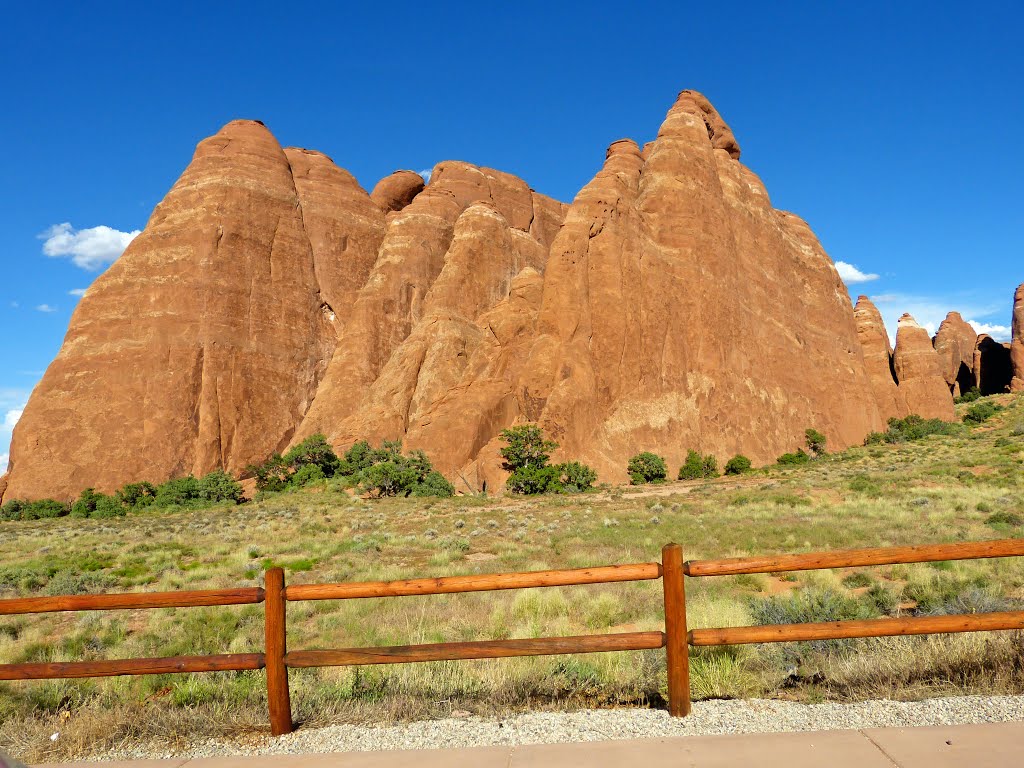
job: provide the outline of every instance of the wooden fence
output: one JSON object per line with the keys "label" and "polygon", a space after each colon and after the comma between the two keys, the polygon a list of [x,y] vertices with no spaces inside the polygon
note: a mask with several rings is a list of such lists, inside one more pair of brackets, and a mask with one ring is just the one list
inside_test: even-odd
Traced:
{"label": "wooden fence", "polygon": [[[867,549],[803,554],[683,562],[681,546],[671,543],[662,549],[662,562],[562,570],[339,584],[285,585],[283,569],[267,569],[264,588],[0,599],[0,615],[73,611],[265,604],[265,641],[263,651],[257,653],[77,662],[0,664],[0,681],[265,669],[271,730],[276,736],[293,730],[288,681],[288,668],[359,665],[657,649],[666,648],[669,706],[672,716],[684,716],[690,712],[689,646],[704,646],[977,631],[1024,629],[1024,611],[925,617],[908,617],[764,626],[688,629],[686,617],[685,577],[703,577],[1015,556],[1024,555],[1024,538],[971,543]],[[662,579],[666,627],[661,631],[384,647],[287,651],[286,604],[294,601],[391,597],[654,580]]]}

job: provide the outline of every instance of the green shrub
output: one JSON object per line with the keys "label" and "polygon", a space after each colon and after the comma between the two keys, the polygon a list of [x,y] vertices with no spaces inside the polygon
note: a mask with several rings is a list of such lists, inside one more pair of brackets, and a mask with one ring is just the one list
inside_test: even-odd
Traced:
{"label": "green shrub", "polygon": [[667,468],[664,458],[651,452],[642,452],[633,456],[629,461],[627,469],[632,484],[637,485],[649,483],[661,483],[667,479]]}
{"label": "green shrub", "polygon": [[0,520],[12,521],[17,520],[29,520],[46,519],[67,516],[69,512],[69,505],[50,499],[43,499],[35,501],[29,501],[17,499],[10,499],[0,510]]}
{"label": "green shrub", "polygon": [[561,492],[573,493],[584,492],[592,488],[597,479],[597,472],[590,467],[577,461],[571,461],[555,465],[555,480]]}
{"label": "green shrub", "polygon": [[975,401],[982,397],[980,390],[977,386],[972,386],[971,388],[954,399],[954,402],[958,404],[963,403],[967,403]]}
{"label": "green shrub", "polygon": [[504,461],[502,466],[504,470],[514,473],[519,469],[530,468],[542,468],[547,467],[551,452],[558,447],[557,443],[545,439],[541,428],[535,424],[526,424],[503,430],[500,435],[507,445],[500,450]]}
{"label": "green shrub", "polygon": [[550,453],[558,447],[557,442],[546,440],[540,427],[534,424],[526,424],[503,430],[500,437],[507,443],[501,450],[503,461],[502,468],[511,473],[506,483],[506,489],[513,493],[529,495],[564,492],[582,492],[591,488],[597,478],[596,471],[580,462],[572,461],[556,465],[549,465]]}
{"label": "green shrub", "polygon": [[371,493],[379,497],[406,496],[410,494],[419,481],[412,469],[393,459],[375,463],[360,473],[360,479],[359,484],[362,491]]}
{"label": "green shrub", "polygon": [[718,475],[717,460],[715,456],[710,454],[705,457],[693,450],[689,450],[685,462],[681,467],[677,476],[679,480],[715,477]]}
{"label": "green shrub", "polygon": [[744,473],[750,470],[752,466],[750,459],[742,455],[735,455],[725,464],[724,475],[736,475]]}
{"label": "green shrub", "polygon": [[90,518],[94,516],[97,506],[101,500],[106,498],[104,494],[96,492],[95,489],[90,487],[83,490],[78,499],[71,505],[70,516],[78,518]]}
{"label": "green shrub", "polygon": [[455,490],[453,485],[439,472],[435,470],[431,470],[425,476],[413,489],[411,495],[418,497],[450,497],[454,495]]}
{"label": "green shrub", "polygon": [[156,496],[156,488],[152,483],[146,482],[140,482],[136,483],[130,483],[125,485],[115,493],[115,496],[120,503],[131,510],[135,510],[144,508],[153,504]]}
{"label": "green shrub", "polygon": [[157,487],[154,505],[162,507],[173,506],[186,506],[200,498],[200,481],[192,475],[174,478],[161,484]]}
{"label": "green shrub", "polygon": [[439,473],[434,470],[429,459],[422,450],[413,450],[407,455],[402,455],[400,442],[394,441],[385,441],[380,448],[370,451],[369,458],[374,462],[358,473],[357,478],[360,489],[379,497],[392,496],[450,496],[454,494],[454,487]]}
{"label": "green shrub", "polygon": [[239,504],[245,501],[242,486],[232,476],[221,470],[215,470],[198,480],[198,501],[210,504],[228,502]]}
{"label": "green shrub", "polygon": [[962,428],[954,423],[946,422],[939,419],[925,419],[916,414],[912,414],[902,419],[890,418],[888,422],[888,430],[884,433],[870,433],[865,441],[865,445],[871,445],[884,442],[892,444],[918,440],[933,434],[944,435],[951,435],[960,433]]}
{"label": "green shrub", "polygon": [[337,473],[344,476],[354,476],[371,466],[374,462],[374,451],[371,446],[366,440],[355,442],[344,455],[340,463]]}
{"label": "green shrub", "polygon": [[811,456],[802,449],[798,449],[796,452],[783,454],[777,458],[777,464],[782,465],[798,465],[807,463],[811,460]]}
{"label": "green shrub", "polygon": [[506,489],[513,493],[528,495],[533,495],[558,491],[559,467],[555,466],[525,466],[517,469],[510,475],[506,483]]}
{"label": "green shrub", "polygon": [[336,475],[353,476],[372,465],[378,458],[367,442],[361,441],[348,450],[344,460],[339,459],[325,436],[319,432],[305,439],[291,449],[283,456],[276,453],[264,462],[247,467],[246,473],[255,477],[257,492],[280,492],[289,487],[299,487],[313,481],[317,474],[307,469],[298,481],[292,482],[293,476],[305,467],[317,467],[321,478],[330,478]]}
{"label": "green shrub", "polygon": [[280,454],[274,454],[266,461],[258,465],[249,465],[245,472],[255,477],[257,492],[279,492],[287,488],[292,473],[288,465]]}
{"label": "green shrub", "polygon": [[880,496],[882,490],[880,485],[867,475],[859,475],[854,477],[849,481],[848,486],[852,491],[865,494],[874,497]]}
{"label": "green shrub", "polygon": [[999,511],[990,515],[986,520],[986,524],[994,526],[1019,526],[1024,525],[1024,517],[1015,512],[1007,511]]}
{"label": "green shrub", "polygon": [[312,483],[323,481],[325,477],[324,473],[318,464],[310,464],[301,467],[291,476],[288,482],[288,486],[294,488],[301,488]]}
{"label": "green shrub", "polygon": [[826,454],[827,439],[825,435],[812,428],[808,428],[805,432],[805,438],[807,449],[811,456],[816,458]]}
{"label": "green shrub", "polygon": [[283,457],[283,462],[296,471],[306,466],[317,466],[321,471],[324,478],[329,478],[335,475],[340,466],[341,462],[325,436],[320,432],[305,439],[288,451]]}
{"label": "green shrub", "polygon": [[1001,408],[994,403],[986,400],[977,402],[969,407],[963,417],[963,422],[970,424],[980,424],[992,417]]}

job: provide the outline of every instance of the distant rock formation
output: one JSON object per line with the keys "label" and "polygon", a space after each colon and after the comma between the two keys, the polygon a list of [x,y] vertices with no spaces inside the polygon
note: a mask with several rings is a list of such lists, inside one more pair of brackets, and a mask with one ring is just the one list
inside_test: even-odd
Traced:
{"label": "distant rock formation", "polygon": [[1024,284],[1020,284],[1015,292],[1012,317],[1011,358],[1012,373],[1011,391],[1016,392],[1024,391]]}
{"label": "distant rock formation", "polygon": [[932,342],[939,358],[943,376],[954,398],[966,392],[977,383],[974,365],[974,356],[978,338],[978,334],[971,325],[964,320],[958,312],[950,312],[942,322]]}
{"label": "distant rock formation", "polygon": [[925,418],[935,418],[950,420],[954,418],[953,398],[942,372],[942,367],[939,356],[933,347],[928,332],[908,314],[903,314],[898,322],[896,344],[893,355],[893,367],[900,392],[905,400],[909,411]]}
{"label": "distant rock formation", "polygon": [[863,352],[866,370],[871,383],[872,390],[881,418],[886,421],[891,418],[902,418],[909,414],[904,394],[898,388],[893,369],[892,351],[886,329],[879,311],[866,295],[859,295],[854,310],[858,339]]}
{"label": "distant rock formation", "polygon": [[460,490],[501,489],[499,432],[512,424],[536,420],[561,446],[559,457],[586,460],[609,482],[623,481],[629,455],[651,449],[678,465],[690,448],[725,459],[740,452],[763,464],[801,444],[808,426],[823,431],[836,449],[860,442],[888,418],[912,412],[952,419],[950,384],[924,329],[904,317],[893,356],[877,310],[864,298],[855,311],[835,268],[805,221],[772,207],[765,186],[740,160],[740,147],[728,125],[701,94],[684,90],[643,152],[632,139],[611,143],[603,166],[569,206],[539,194],[513,175],[452,160],[437,164],[425,186],[419,174],[401,170],[381,180],[370,194],[322,153],[280,146],[261,123],[237,120],[200,144],[192,162],[127,251],[90,289],[72,318],[65,344],[30,399],[14,434],[5,498],[72,497],[88,485],[107,492],[126,482],[226,469],[235,472],[318,431],[342,449],[358,439],[402,439],[406,448],[423,448]]}

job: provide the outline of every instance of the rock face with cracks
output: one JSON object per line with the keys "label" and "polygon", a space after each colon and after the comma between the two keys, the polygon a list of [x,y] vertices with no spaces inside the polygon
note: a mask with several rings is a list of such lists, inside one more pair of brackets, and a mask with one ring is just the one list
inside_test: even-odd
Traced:
{"label": "rock face with cracks", "polygon": [[908,415],[908,407],[904,396],[898,388],[893,369],[892,351],[886,329],[879,311],[867,296],[861,295],[857,300],[854,310],[858,340],[862,349],[867,372],[880,417],[885,421],[891,418],[901,418]]}
{"label": "rock face with cracks", "polygon": [[899,389],[906,402],[909,412],[928,418],[953,420],[954,414],[952,395],[944,377],[939,356],[933,347],[928,332],[907,313],[899,319],[893,359],[893,366]]}
{"label": "rock face with cracks", "polygon": [[950,312],[942,322],[933,341],[934,348],[939,357],[943,375],[954,397],[958,396],[968,391],[975,384],[974,353],[978,338],[978,334],[970,324],[966,322],[958,312]]}
{"label": "rock face with cracks", "polygon": [[616,141],[608,149],[603,166],[569,206],[539,194],[516,176],[454,160],[435,165],[428,184],[412,172],[395,172],[367,194],[351,176],[319,152],[280,147],[263,124],[238,120],[199,145],[194,159],[128,250],[89,290],[73,317],[63,348],[34,393],[14,434],[5,498],[72,497],[88,485],[107,492],[126,482],[226,469],[233,472],[320,431],[340,450],[360,439],[401,439],[407,449],[422,448],[460,490],[501,489],[499,432],[513,424],[537,421],[561,446],[554,459],[578,459],[594,465],[603,481],[622,482],[630,455],[652,449],[677,465],[691,448],[725,460],[739,452],[762,464],[801,445],[808,426],[825,433],[833,449],[851,445],[907,409],[951,419],[952,397],[931,343],[900,331],[891,374],[887,336],[872,306],[853,307],[835,268],[805,221],[772,206],[763,183],[740,162],[740,147],[731,129],[703,95],[683,90],[652,142]]}

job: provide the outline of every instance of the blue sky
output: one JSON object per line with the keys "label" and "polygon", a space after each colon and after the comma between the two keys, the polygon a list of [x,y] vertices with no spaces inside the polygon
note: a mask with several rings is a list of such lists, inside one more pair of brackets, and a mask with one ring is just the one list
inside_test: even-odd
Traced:
{"label": "blue sky", "polygon": [[0,77],[3,204],[0,208],[0,468],[4,465],[11,424],[58,348],[78,296],[137,229],[187,164],[196,143],[232,118],[256,118],[265,121],[282,143],[320,149],[369,187],[394,168],[426,169],[443,159],[460,159],[516,173],[540,191],[569,202],[600,166],[608,143],[623,136],[650,140],[679,89],[704,91],[732,126],[747,164],[764,179],[775,206],[807,218],[832,257],[876,278],[850,287],[875,297],[890,324],[903,310],[932,325],[953,308],[980,325],[1007,326],[1024,243],[1020,180],[1024,175],[1024,45],[1024,5],[997,1],[973,8],[961,3],[518,3],[238,3],[7,3],[0,33]]}

